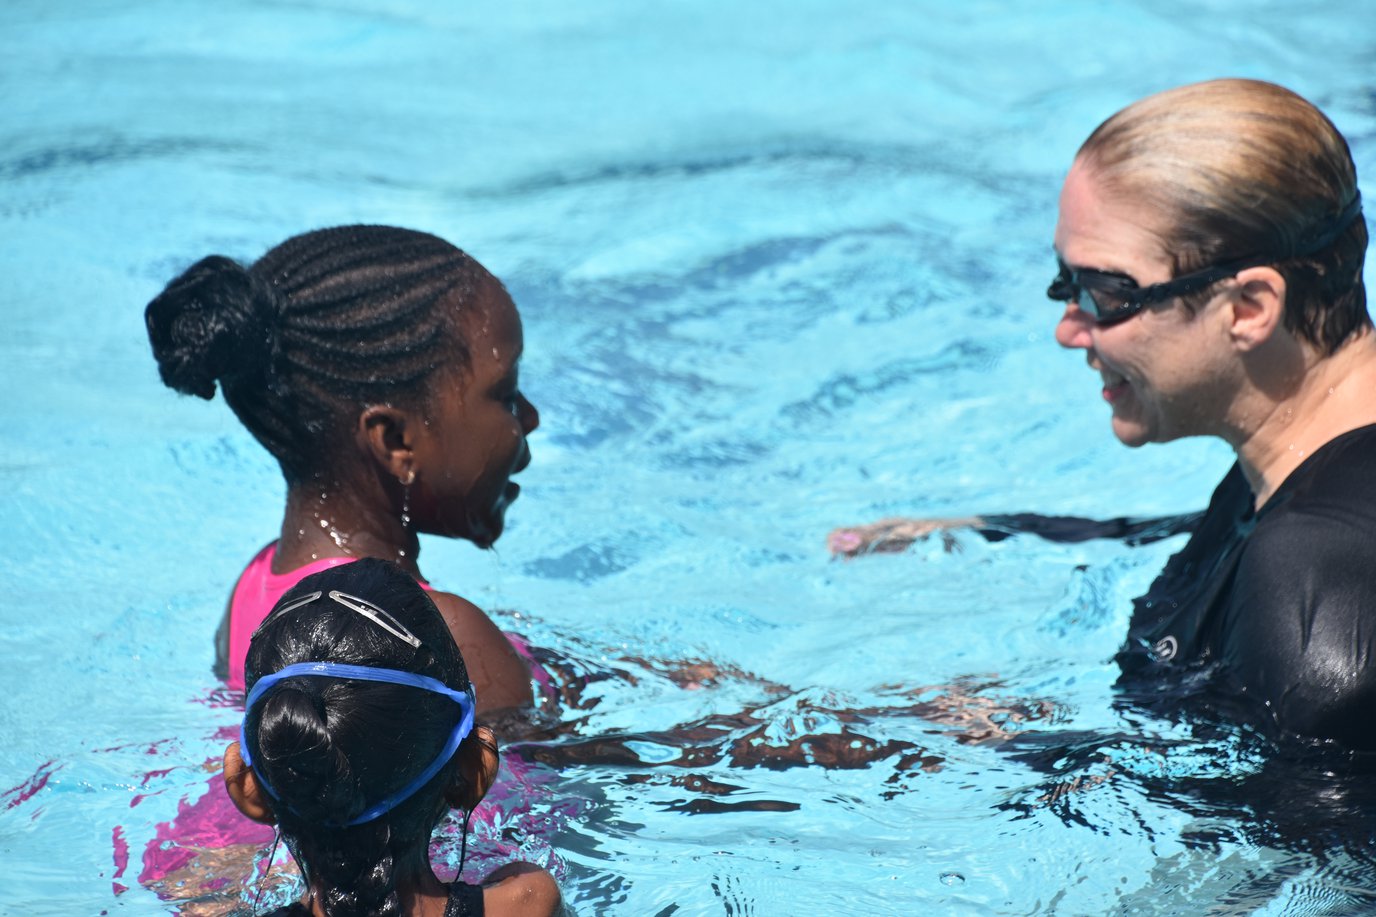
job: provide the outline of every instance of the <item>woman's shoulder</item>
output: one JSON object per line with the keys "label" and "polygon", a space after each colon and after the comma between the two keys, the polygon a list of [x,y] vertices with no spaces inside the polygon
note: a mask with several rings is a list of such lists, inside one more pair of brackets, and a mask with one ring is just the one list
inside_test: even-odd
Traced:
{"label": "woman's shoulder", "polygon": [[1376,536],[1376,425],[1355,429],[1334,438],[1314,452],[1280,487],[1261,513],[1258,522],[1258,535],[1270,540],[1295,541],[1290,547],[1303,551],[1307,549],[1328,552],[1327,538],[1314,538],[1315,532],[1331,531],[1366,542]]}
{"label": "woman's shoulder", "polygon": [[1376,425],[1366,425],[1343,433],[1331,439],[1312,453],[1281,486],[1277,493],[1290,491],[1294,498],[1337,500],[1368,508],[1376,515]]}

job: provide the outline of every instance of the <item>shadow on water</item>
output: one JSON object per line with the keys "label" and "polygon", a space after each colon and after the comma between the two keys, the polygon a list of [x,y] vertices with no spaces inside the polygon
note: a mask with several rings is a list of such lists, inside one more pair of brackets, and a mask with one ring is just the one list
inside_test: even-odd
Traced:
{"label": "shadow on water", "polygon": [[[1270,734],[1252,726],[1234,702],[1201,692],[1170,697],[1119,690],[1116,729],[1055,729],[1064,712],[1053,701],[1021,699],[998,679],[961,679],[949,685],[879,690],[879,703],[860,704],[843,694],[814,688],[797,690],[708,662],[546,655],[541,660],[555,677],[563,709],[558,720],[526,728],[507,753],[565,775],[592,774],[627,787],[660,789],[645,801],[663,811],[697,816],[747,812],[786,813],[803,809],[809,800],[763,785],[755,773],[817,767],[828,771],[879,769],[877,793],[885,801],[919,791],[927,778],[949,766],[950,743],[985,745],[1033,774],[994,806],[1015,824],[1054,822],[1108,839],[1127,830],[1147,840],[1157,855],[1145,886],[1122,893],[1112,914],[1160,914],[1183,900],[1211,901],[1209,913],[1248,913],[1283,901],[1287,913],[1344,914],[1376,912],[1376,756]],[[641,682],[663,678],[689,691],[746,685],[759,697],[731,713],[712,713],[665,728],[598,731],[593,724],[600,682]],[[895,724],[917,721],[938,737],[927,747],[891,734]],[[1165,823],[1150,813],[1155,808],[1174,813]]]}
{"label": "shadow on water", "polygon": [[[1134,809],[1157,804],[1188,819],[1175,836],[1167,836],[1147,818],[1137,818],[1134,828],[1164,851],[1152,869],[1150,883],[1122,900],[1116,913],[1159,913],[1168,895],[1179,893],[1214,903],[1208,913],[1247,913],[1280,899],[1304,914],[1376,913],[1376,754],[1351,752],[1336,745],[1271,734],[1248,724],[1260,721],[1235,701],[1208,694],[1164,700],[1160,692],[1146,696],[1123,691],[1115,704],[1128,730],[1026,732],[1009,736],[1002,749],[1013,759],[1043,775],[1040,781],[1021,790],[999,807],[1016,820],[1054,817],[1064,824],[1108,836],[1123,828],[1084,798],[1102,788],[1111,788]],[[1214,890],[1205,900],[1197,893],[1206,886]]]}
{"label": "shadow on water", "polygon": [[[928,746],[891,735],[894,724],[925,723],[938,742],[981,744],[1000,742],[1033,724],[1053,718],[1057,709],[1050,701],[1009,699],[1005,686],[996,679],[963,678],[942,686],[879,688],[878,703],[861,704],[843,693],[815,687],[796,690],[733,667],[702,660],[664,660],[625,656],[613,660],[595,651],[577,655],[534,650],[558,692],[557,710],[541,721],[507,724],[507,753],[559,771],[588,767],[613,768],[620,783],[671,787],[681,792],[661,807],[688,815],[748,811],[787,812],[802,808],[799,799],[760,798],[749,772],[814,767],[829,771],[888,767],[880,795],[886,800],[907,793],[913,780],[944,767],[945,757]],[[743,686],[758,698],[729,713],[716,712],[662,728],[596,731],[590,714],[602,703],[601,687],[608,682],[632,686],[651,680],[664,680],[688,692]]]}

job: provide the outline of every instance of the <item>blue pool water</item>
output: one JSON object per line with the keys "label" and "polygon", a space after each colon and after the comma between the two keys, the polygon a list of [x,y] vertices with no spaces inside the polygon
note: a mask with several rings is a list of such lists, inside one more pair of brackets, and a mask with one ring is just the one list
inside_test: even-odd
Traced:
{"label": "blue pool water", "polygon": [[[427,574],[581,670],[621,673],[592,683],[556,733],[517,749],[537,771],[491,842],[553,868],[578,914],[1347,914],[1376,910],[1367,807],[1334,827],[1290,818],[1261,743],[1114,706],[1112,661],[1134,596],[1178,545],[986,543],[972,537],[851,563],[829,562],[822,542],[830,527],[895,514],[944,515],[1023,510],[1105,516],[1198,509],[1229,463],[1226,449],[1194,441],[1129,453],[1112,439],[1094,375],[1050,340],[1057,309],[1044,299],[1058,183],[1079,141],[1108,113],[1151,90],[1223,74],[1275,79],[1316,100],[1349,136],[1361,175],[1376,176],[1376,21],[1360,1],[1306,4],[1278,0],[856,3],[837,0],[436,4],[379,0],[187,3],[20,2],[0,10],[0,277],[5,323],[0,339],[3,613],[0,651],[0,914],[157,914],[175,909],[136,878],[149,839],[203,790],[235,710],[215,700],[209,641],[233,577],[277,528],[283,490],[275,467],[221,404],[178,398],[159,384],[142,332],[142,307],[181,266],[210,251],[251,259],[290,234],[325,224],[378,221],[431,230],[467,248],[507,282],[526,319],[525,385],[544,417],[507,535],[494,553],[429,540],[421,557]],[[687,691],[667,675],[685,662],[712,661],[726,673],[717,683]],[[1315,793],[1342,796],[1343,780],[1314,772]],[[783,767],[784,749],[800,743],[812,765]],[[694,762],[664,736],[693,733]],[[995,725],[1024,735],[988,741]]]}

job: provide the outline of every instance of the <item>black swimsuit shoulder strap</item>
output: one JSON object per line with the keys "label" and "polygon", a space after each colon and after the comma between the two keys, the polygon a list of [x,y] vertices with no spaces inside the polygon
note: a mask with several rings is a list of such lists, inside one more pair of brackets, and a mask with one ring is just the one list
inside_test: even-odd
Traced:
{"label": "black swimsuit shoulder strap", "polygon": [[450,886],[449,896],[444,917],[483,917],[484,909],[483,890],[481,886],[467,884],[460,881],[454,881]]}

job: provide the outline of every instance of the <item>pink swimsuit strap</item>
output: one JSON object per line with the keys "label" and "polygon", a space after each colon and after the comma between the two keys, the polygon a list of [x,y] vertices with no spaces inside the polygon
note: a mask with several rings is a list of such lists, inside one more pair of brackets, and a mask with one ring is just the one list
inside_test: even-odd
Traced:
{"label": "pink swimsuit strap", "polygon": [[271,568],[277,544],[275,540],[262,549],[250,562],[237,582],[231,598],[230,611],[227,684],[230,689],[240,691],[244,690],[244,668],[252,634],[284,594],[306,576],[351,562],[353,558],[343,557],[322,558],[283,574],[273,573]]}

